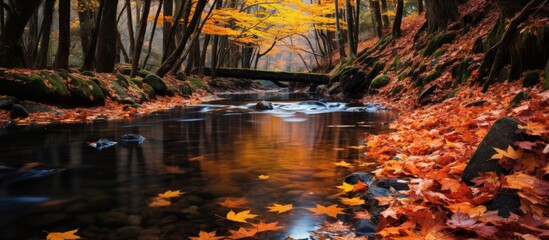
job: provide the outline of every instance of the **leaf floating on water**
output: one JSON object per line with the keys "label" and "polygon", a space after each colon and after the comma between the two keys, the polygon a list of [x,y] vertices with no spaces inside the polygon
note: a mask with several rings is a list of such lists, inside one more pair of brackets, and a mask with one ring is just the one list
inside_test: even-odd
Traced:
{"label": "leaf floating on water", "polygon": [[359,197],[356,197],[352,198],[341,198],[341,203],[350,206],[355,206],[365,204],[365,201]]}
{"label": "leaf floating on water", "polygon": [[334,163],[336,166],[347,167],[349,167],[347,168],[351,167],[351,164],[342,160],[342,161]]}
{"label": "leaf floating on water", "polygon": [[320,215],[325,214],[327,215],[335,218],[338,214],[344,214],[343,210],[345,209],[341,208],[340,208],[335,204],[326,207],[317,203],[315,208],[305,208],[310,211],[311,211],[316,215]]}
{"label": "leaf floating on water", "polygon": [[259,234],[259,232],[272,231],[276,231],[284,228],[283,226],[279,226],[277,221],[269,223],[266,223],[262,221],[261,220],[259,224],[255,224],[254,227]]}
{"label": "leaf floating on water", "polygon": [[357,184],[353,185],[353,190],[351,191],[355,192],[365,190],[367,190],[368,187],[363,181],[359,180],[358,179]]}
{"label": "leaf floating on water", "polygon": [[162,207],[171,205],[171,201],[168,199],[160,197],[155,197],[152,202],[149,203],[149,207]]}
{"label": "leaf floating on water", "polygon": [[365,210],[363,211],[354,212],[354,218],[359,219],[371,219],[372,216],[371,215],[368,211]]}
{"label": "leaf floating on water", "polygon": [[177,190],[173,191],[169,190],[163,193],[158,194],[158,197],[167,199],[172,198],[180,197],[180,196],[185,193],[180,191],[181,190]]}
{"label": "leaf floating on water", "polygon": [[248,203],[248,200],[244,198],[227,198],[223,201],[218,203],[220,205],[227,208],[244,208],[243,205]]}
{"label": "leaf floating on water", "polygon": [[345,192],[350,192],[354,190],[355,188],[355,186],[347,183],[345,182],[343,182],[343,184],[336,187],[340,189],[341,189]]}
{"label": "leaf floating on water", "polygon": [[46,236],[46,240],[68,240],[81,239],[81,237],[75,234],[79,229],[75,229],[73,230],[72,230],[64,232],[51,232]]}
{"label": "leaf floating on water", "polygon": [[216,231],[209,232],[201,231],[200,232],[198,237],[190,237],[191,240],[217,240],[225,238],[222,236],[216,236]]}
{"label": "leaf floating on water", "polygon": [[266,180],[270,178],[270,176],[268,175],[260,175],[257,177],[261,180]]}
{"label": "leaf floating on water", "polygon": [[240,226],[239,230],[230,230],[229,228],[229,232],[232,234],[227,238],[232,239],[239,239],[253,237],[257,232],[257,230],[251,228],[249,229],[241,227]]}
{"label": "leaf floating on water", "polygon": [[267,207],[269,208],[269,212],[278,212],[277,214],[283,213],[293,209],[293,204],[291,204],[283,205],[274,203],[273,206]]}
{"label": "leaf floating on water", "polygon": [[246,210],[236,213],[235,212],[231,210],[228,214],[227,212],[227,219],[233,221],[238,222],[247,223],[246,219],[253,218],[254,218],[258,215],[252,214],[251,215],[250,210]]}

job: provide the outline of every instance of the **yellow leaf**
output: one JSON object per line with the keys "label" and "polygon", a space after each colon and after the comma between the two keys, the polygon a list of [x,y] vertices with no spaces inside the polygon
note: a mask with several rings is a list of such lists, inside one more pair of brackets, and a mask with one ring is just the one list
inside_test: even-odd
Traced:
{"label": "yellow leaf", "polygon": [[76,229],[72,230],[64,232],[50,232],[46,237],[47,240],[66,240],[81,239],[81,237],[75,234],[78,230],[79,229]]}
{"label": "yellow leaf", "polygon": [[344,184],[337,186],[337,188],[341,189],[345,192],[350,192],[354,190],[354,185],[349,184],[345,182],[342,183]]}
{"label": "yellow leaf", "polygon": [[507,151],[498,148],[494,148],[494,149],[497,153],[492,156],[491,159],[501,159],[504,157],[510,158],[515,160],[519,159],[522,155],[522,152],[519,148],[519,151],[515,151],[509,144]]}
{"label": "yellow leaf", "polygon": [[338,207],[337,204],[334,204],[326,207],[319,204],[318,205],[317,203],[315,208],[307,208],[307,210],[314,212],[315,215],[320,215],[325,214],[327,215],[335,218],[338,214],[344,214],[343,209]]}
{"label": "yellow leaf", "polygon": [[165,199],[180,197],[180,196],[185,193],[180,191],[181,190],[177,190],[173,191],[169,190],[165,192],[157,195],[161,198],[167,198]]}
{"label": "yellow leaf", "polygon": [[365,201],[359,197],[356,197],[352,198],[341,198],[341,203],[350,206],[355,206],[365,204]]}
{"label": "yellow leaf", "polygon": [[248,203],[248,200],[244,198],[227,198],[223,201],[218,203],[220,205],[227,208],[243,208],[242,204],[243,205]]}
{"label": "yellow leaf", "polygon": [[229,220],[237,222],[247,223],[246,219],[253,218],[257,216],[258,215],[250,214],[250,210],[247,210],[236,213],[235,212],[231,210],[226,216]]}
{"label": "yellow leaf", "polygon": [[274,203],[273,206],[269,207],[269,212],[278,212],[278,214],[285,212],[286,212],[293,209],[293,204],[291,204],[283,205]]}
{"label": "yellow leaf", "polygon": [[171,205],[171,201],[168,199],[160,197],[155,197],[151,203],[149,203],[149,207],[160,207],[167,206]]}
{"label": "yellow leaf", "polygon": [[260,175],[257,177],[261,180],[264,180],[269,179],[270,176],[266,175]]}
{"label": "yellow leaf", "polygon": [[549,129],[548,129],[547,125],[542,123],[528,122],[525,126],[523,125],[519,125],[518,128],[523,130],[527,133],[531,135],[540,136],[543,134],[549,133]]}
{"label": "yellow leaf", "polygon": [[335,163],[333,163],[337,166],[346,167],[351,167],[351,164],[342,160],[342,161]]}
{"label": "yellow leaf", "polygon": [[216,236],[216,231],[210,232],[200,231],[198,237],[190,237],[191,240],[215,240],[222,239],[225,237],[221,236]]}

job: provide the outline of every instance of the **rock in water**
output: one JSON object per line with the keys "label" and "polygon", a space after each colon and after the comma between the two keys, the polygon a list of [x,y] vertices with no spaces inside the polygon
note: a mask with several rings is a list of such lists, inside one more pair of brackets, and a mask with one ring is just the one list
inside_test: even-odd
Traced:
{"label": "rock in water", "polygon": [[496,153],[493,148],[505,149],[514,142],[522,139],[520,134],[518,133],[518,122],[512,118],[506,117],[502,117],[495,122],[483,140],[478,146],[462,174],[462,180],[468,184],[473,185],[471,180],[479,175],[479,172],[495,172],[499,175],[506,172],[505,171],[497,160],[490,160],[492,156]]}
{"label": "rock in water", "polygon": [[21,118],[26,118],[30,115],[29,114],[27,110],[23,105],[17,104],[13,104],[10,113],[10,118],[14,119]]}
{"label": "rock in water", "polygon": [[120,141],[123,146],[130,147],[136,146],[142,143],[145,139],[143,136],[136,134],[126,134],[121,137]]}
{"label": "rock in water", "polygon": [[100,150],[108,148],[117,144],[117,142],[108,140],[108,139],[101,138],[96,142],[89,143],[89,146],[96,148],[98,150]]}
{"label": "rock in water", "polygon": [[273,107],[271,103],[266,101],[262,101],[258,103],[252,108],[255,110],[273,110]]}

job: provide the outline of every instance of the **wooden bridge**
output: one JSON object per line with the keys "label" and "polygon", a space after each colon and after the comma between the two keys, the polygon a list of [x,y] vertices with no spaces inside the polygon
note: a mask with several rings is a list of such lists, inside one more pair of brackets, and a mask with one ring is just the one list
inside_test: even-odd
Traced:
{"label": "wooden bridge", "polygon": [[[217,68],[214,74],[215,77],[223,77],[236,78],[258,80],[269,80],[275,82],[283,81],[294,82],[310,83],[319,85],[320,84],[327,84],[330,78],[327,74],[304,73],[289,72],[275,71],[270,71],[250,69]],[[204,68],[204,74],[211,77],[212,73],[210,68]]]}

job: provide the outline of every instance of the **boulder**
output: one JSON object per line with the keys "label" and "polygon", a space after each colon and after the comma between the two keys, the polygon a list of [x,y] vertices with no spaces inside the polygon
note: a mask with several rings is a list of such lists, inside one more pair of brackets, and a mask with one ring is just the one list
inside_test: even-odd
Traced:
{"label": "boulder", "polygon": [[514,107],[518,105],[523,101],[529,98],[529,96],[528,92],[523,91],[521,92],[520,92],[516,95],[513,98],[509,103],[510,107]]}
{"label": "boulder", "polygon": [[493,200],[485,204],[489,211],[493,211],[498,210],[498,215],[502,217],[509,217],[512,211],[513,212],[517,213],[517,211],[520,207],[521,203],[520,204],[520,199],[516,191],[511,189],[500,189]]}
{"label": "boulder", "polygon": [[371,83],[369,88],[372,90],[373,89],[377,89],[387,85],[390,81],[390,79],[388,76],[384,75],[379,75],[373,79]]}
{"label": "boulder", "polygon": [[156,94],[159,95],[163,96],[167,94],[167,87],[163,80],[158,76],[154,74],[149,74],[144,78],[143,82],[151,86]]}
{"label": "boulder", "polygon": [[462,174],[462,180],[469,185],[473,185],[471,180],[479,175],[479,172],[495,172],[499,175],[503,173],[507,173],[498,162],[497,160],[490,160],[492,156],[496,153],[493,148],[507,149],[507,147],[516,141],[520,141],[522,138],[520,133],[518,133],[518,121],[508,117],[502,117],[495,122],[485,137],[478,146]]}
{"label": "boulder", "polygon": [[531,87],[536,85],[539,84],[540,80],[539,81],[540,75],[537,71],[532,70],[527,72],[526,72],[523,83],[523,87]]}
{"label": "boulder", "polygon": [[0,100],[0,109],[5,110],[11,110],[13,105],[16,104],[21,104],[21,103],[18,99],[14,97],[9,96],[7,97],[1,97]]}
{"label": "boulder", "polygon": [[437,88],[437,85],[433,85],[429,87],[422,92],[421,93],[419,97],[419,103],[423,105],[428,103],[432,101],[431,100],[429,97],[430,95],[434,93],[434,92]]}
{"label": "boulder", "polygon": [[254,106],[253,107],[254,110],[260,110],[258,111],[269,110],[273,110],[273,107],[271,103],[266,101],[262,101],[258,103]]}
{"label": "boulder", "polygon": [[105,101],[105,96],[103,92],[99,86],[94,82],[90,80],[81,79],[70,74],[68,76],[71,80],[69,85],[70,99],[70,103],[74,105],[81,106],[93,106],[104,105]]}
{"label": "boulder", "polygon": [[10,113],[10,117],[11,119],[26,118],[30,115],[29,114],[27,110],[23,105],[19,104],[13,104]]}

